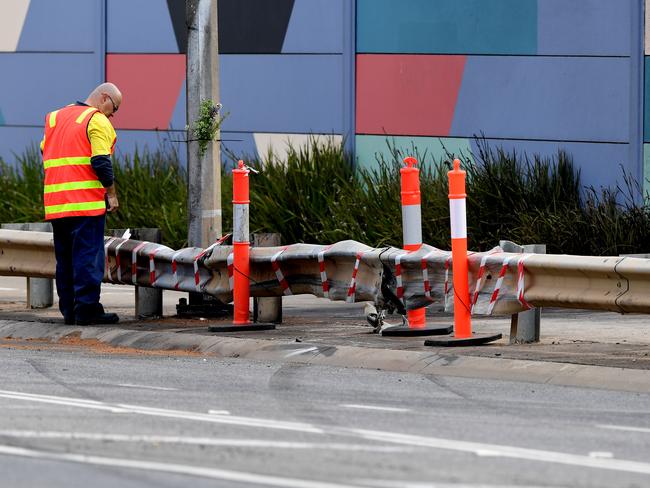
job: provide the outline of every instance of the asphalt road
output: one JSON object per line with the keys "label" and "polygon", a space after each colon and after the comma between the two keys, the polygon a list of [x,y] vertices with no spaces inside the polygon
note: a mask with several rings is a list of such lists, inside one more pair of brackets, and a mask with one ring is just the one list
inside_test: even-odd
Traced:
{"label": "asphalt road", "polygon": [[269,363],[184,355],[178,356],[109,354],[72,347],[0,340],[0,485],[11,487],[173,487],[177,486],[208,487],[270,486],[310,488],[343,487],[508,487],[531,486],[601,487],[650,487],[650,395],[503,381],[482,380],[307,365]]}

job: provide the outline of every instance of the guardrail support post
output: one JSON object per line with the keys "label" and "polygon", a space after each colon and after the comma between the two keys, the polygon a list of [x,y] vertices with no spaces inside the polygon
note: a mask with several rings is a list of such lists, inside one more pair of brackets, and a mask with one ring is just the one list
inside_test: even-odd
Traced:
{"label": "guardrail support post", "polygon": [[[282,323],[282,297],[259,297],[254,298],[253,315],[254,322],[277,323]],[[252,238],[253,247],[273,247],[281,245],[281,235],[278,233],[261,233],[257,234],[253,234]]]}
{"label": "guardrail support post", "polygon": [[[541,307],[536,308],[515,314],[511,315],[510,344],[519,344],[539,342],[540,338],[541,322]],[[499,245],[505,252],[546,254],[546,244],[533,244],[520,246],[510,241],[500,241]]]}
{"label": "guardrail support post", "polygon": [[[27,307],[33,309],[48,308],[52,306],[54,301],[53,291],[54,289],[53,280],[49,278],[27,278]],[[39,222],[37,223],[20,223],[16,224],[12,223],[2,224],[2,228],[12,230],[19,230],[43,232],[52,232],[52,227],[50,222]]]}

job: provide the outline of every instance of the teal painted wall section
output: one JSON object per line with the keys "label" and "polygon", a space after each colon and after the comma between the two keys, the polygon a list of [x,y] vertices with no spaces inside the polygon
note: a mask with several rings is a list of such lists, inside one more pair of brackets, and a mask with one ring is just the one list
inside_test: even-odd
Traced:
{"label": "teal painted wall section", "polygon": [[2,113],[2,111],[0,108],[0,126],[3,125],[5,125],[5,121],[4,117]]}
{"label": "teal painted wall section", "polygon": [[410,156],[417,157],[421,163],[431,163],[449,159],[447,152],[462,158],[472,157],[470,139],[458,138],[416,137],[357,135],[356,140],[356,162],[358,168],[372,169],[379,166],[378,158],[382,158],[388,162],[394,160],[391,151],[397,150],[400,154],[399,158]]}
{"label": "teal painted wall section", "polygon": [[537,54],[538,0],[357,0],[357,51],[361,53],[432,53],[455,54]]}

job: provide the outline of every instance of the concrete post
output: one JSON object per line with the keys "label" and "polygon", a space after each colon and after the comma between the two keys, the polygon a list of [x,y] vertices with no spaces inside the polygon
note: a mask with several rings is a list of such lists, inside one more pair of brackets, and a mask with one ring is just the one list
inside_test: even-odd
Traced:
{"label": "concrete post", "polygon": [[[517,344],[539,342],[540,338],[541,320],[541,308],[537,307],[517,314],[513,314],[511,319],[510,344]],[[500,241],[499,246],[506,252],[520,253],[518,252],[546,254],[546,245],[542,244],[518,245],[509,241]]]}
{"label": "concrete post", "polygon": [[[282,297],[261,297],[254,298],[253,317],[254,322],[271,323],[282,323]],[[262,233],[258,234],[253,234],[251,241],[253,247],[272,247],[281,245],[281,235],[277,233]]]}
{"label": "concrete post", "polygon": [[[219,100],[219,68],[218,45],[217,0],[188,0],[186,4],[186,19],[188,27],[187,64],[187,124],[193,126],[199,117],[200,105],[203,100],[211,100],[216,104]],[[188,242],[191,247],[206,248],[222,235],[221,195],[220,180],[221,175],[220,142],[211,142],[206,152],[200,157],[198,142],[188,133],[187,153],[188,165]]]}
{"label": "concrete post", "polygon": [[[52,279],[46,278],[27,278],[27,307],[32,309],[47,308],[51,307],[54,301],[53,292],[54,288]],[[44,232],[52,232],[52,227],[50,222],[39,222],[37,223],[20,223],[16,224],[10,223],[1,225],[5,229]]]}
{"label": "concrete post", "polygon": [[[140,319],[162,317],[163,313],[163,289],[135,286],[135,316]],[[161,242],[162,234],[160,229],[156,228],[140,228],[136,229],[131,229],[131,239],[159,243]],[[121,237],[126,229],[113,229],[110,232],[110,236]]]}

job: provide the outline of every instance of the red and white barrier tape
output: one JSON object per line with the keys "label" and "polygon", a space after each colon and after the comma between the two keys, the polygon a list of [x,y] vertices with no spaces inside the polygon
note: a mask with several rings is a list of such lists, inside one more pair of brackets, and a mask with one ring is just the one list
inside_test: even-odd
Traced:
{"label": "red and white barrier tape", "polygon": [[395,267],[396,289],[396,294],[398,299],[402,299],[404,294],[404,290],[402,276],[402,270],[401,261],[402,257],[408,254],[408,252],[396,255],[395,262]]}
{"label": "red and white barrier tape", "polygon": [[149,255],[149,273],[150,283],[152,287],[155,286],[156,277],[155,260],[155,255],[161,247],[157,247],[157,248],[150,252]]}
{"label": "red and white barrier tape", "polygon": [[449,277],[450,265],[452,260],[452,256],[451,253],[445,261],[445,277],[444,288],[445,304],[450,290],[449,287]]}
{"label": "red and white barrier tape", "polygon": [[429,279],[428,268],[428,260],[431,256],[440,251],[435,250],[430,252],[421,259],[421,265],[423,281],[425,296],[427,299],[432,300],[431,293],[431,287]]}
{"label": "red and white barrier tape", "polygon": [[494,290],[491,296],[488,308],[488,314],[491,315],[494,308],[498,299],[500,290],[507,272],[509,263],[512,257],[506,257],[503,262],[496,282]]}
{"label": "red and white barrier tape", "polygon": [[231,234],[226,234],[219,239],[214,243],[202,251],[194,258],[193,263],[194,274],[195,288],[197,292],[201,292],[200,281],[200,274],[198,265],[198,261],[210,251],[214,248],[222,244],[225,240],[229,238]]}
{"label": "red and white barrier tape", "polygon": [[110,237],[105,243],[104,247],[105,255],[105,264],[104,279],[112,280],[109,263],[108,251],[110,244],[117,238],[113,237]]}
{"label": "red and white barrier tape", "polygon": [[131,274],[132,278],[132,282],[135,286],[137,283],[137,255],[138,251],[144,247],[147,243],[148,242],[142,242],[139,244],[133,249],[132,253]]}
{"label": "red and white barrier tape", "polygon": [[356,279],[358,271],[361,261],[364,252],[357,252],[356,258],[349,287],[347,295],[346,302],[351,303],[355,303],[356,283]]}
{"label": "red and white barrier tape", "polygon": [[174,281],[174,289],[177,290],[179,289],[179,282],[177,270],[177,264],[176,260],[182,251],[182,250],[173,254],[172,259],[172,270]]}
{"label": "red and white barrier tape", "polygon": [[227,270],[228,274],[229,286],[230,291],[234,291],[234,253],[230,253],[227,258]]}
{"label": "red and white barrier tape", "polygon": [[117,283],[121,283],[122,282],[121,271],[121,260],[119,252],[120,248],[128,241],[124,240],[118,244],[115,248],[115,252],[117,271]]}
{"label": "red and white barrier tape", "polygon": [[330,290],[329,282],[327,276],[324,256],[326,251],[330,249],[333,245],[329,245],[322,250],[318,253],[318,257],[319,269],[322,286],[323,294],[325,298],[329,298],[329,288]]}
{"label": "red and white barrier tape", "polygon": [[470,314],[474,313],[475,306],[478,300],[479,294],[483,284],[483,278],[485,271],[487,259],[489,255],[485,254],[482,258],[480,264],[478,274],[476,280],[475,288],[474,293],[472,297],[470,297],[470,305],[471,303]]}
{"label": "red and white barrier tape", "polygon": [[287,250],[288,245],[271,257],[271,264],[274,271],[277,279],[282,289],[284,295],[292,295],[292,293],[288,283],[282,272],[279,264],[277,260],[282,253]]}
{"label": "red and white barrier tape", "polygon": [[524,261],[531,255],[525,255],[518,260],[517,265],[518,273],[518,277],[517,298],[520,304],[527,310],[533,308],[524,298],[525,284],[525,276]]}

